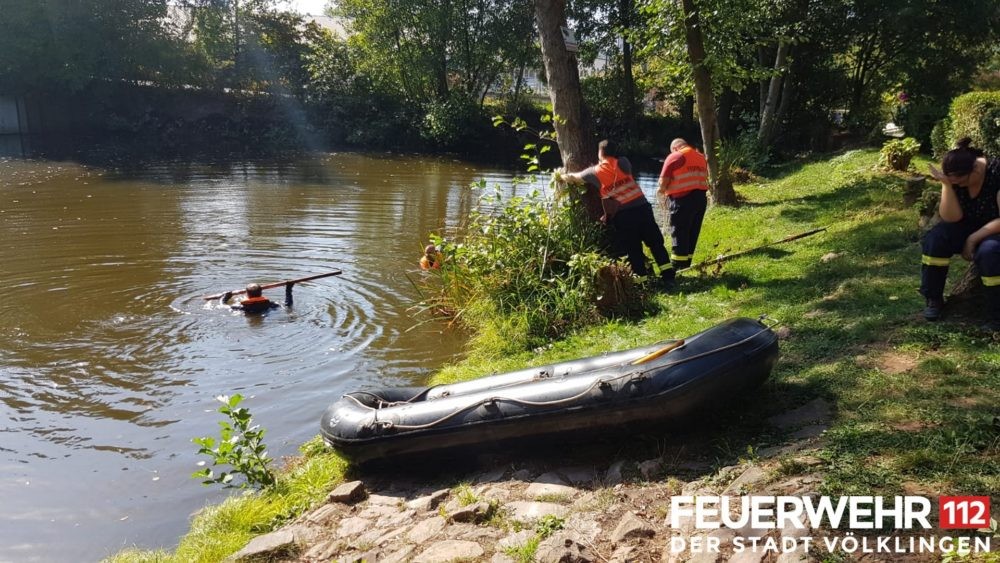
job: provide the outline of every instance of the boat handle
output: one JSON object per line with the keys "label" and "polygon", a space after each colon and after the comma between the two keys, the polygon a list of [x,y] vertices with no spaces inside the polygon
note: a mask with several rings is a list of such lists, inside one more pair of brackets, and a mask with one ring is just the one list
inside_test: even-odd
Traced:
{"label": "boat handle", "polygon": [[769,329],[772,329],[778,325],[782,324],[780,320],[770,317],[767,313],[763,313],[757,319],[759,323],[765,326]]}

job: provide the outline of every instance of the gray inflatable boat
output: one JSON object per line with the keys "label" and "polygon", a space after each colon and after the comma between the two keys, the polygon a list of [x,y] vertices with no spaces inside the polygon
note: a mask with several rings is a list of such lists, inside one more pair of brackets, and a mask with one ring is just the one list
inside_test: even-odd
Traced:
{"label": "gray inflatable boat", "polygon": [[474,381],[423,388],[372,389],[348,393],[325,410],[320,422],[324,440],[355,462],[469,453],[528,442],[568,439],[620,431],[642,424],[682,419],[697,409],[735,396],[766,381],[778,357],[778,338],[764,321],[737,317],[684,340],[662,342],[649,346],[480,378]]}

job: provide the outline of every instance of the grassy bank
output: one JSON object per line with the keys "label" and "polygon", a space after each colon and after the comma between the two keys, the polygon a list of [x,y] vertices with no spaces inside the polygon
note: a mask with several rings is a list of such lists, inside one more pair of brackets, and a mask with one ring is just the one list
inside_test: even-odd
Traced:
{"label": "grassy bank", "polygon": [[[892,494],[902,492],[992,494],[1000,493],[1000,429],[994,419],[1000,399],[1000,343],[970,322],[925,323],[919,314],[924,303],[918,294],[920,249],[916,209],[903,203],[903,179],[874,171],[878,152],[867,149],[785,166],[756,184],[739,187],[744,206],[730,209],[715,207],[708,214],[695,260],[749,248],[818,227],[827,227],[827,232],[736,259],[709,273],[683,275],[678,293],[657,297],[660,313],[636,323],[614,322],[591,328],[539,351],[498,359],[472,353],[467,361],[438,373],[433,383],[453,382],[491,373],[632,347],[665,338],[687,336],[734,316],[769,315],[783,322],[789,336],[782,342],[782,357],[767,387],[743,408],[719,419],[711,454],[721,462],[783,440],[764,424],[765,418],[820,396],[835,406],[835,423],[827,434],[824,455],[832,468],[822,488],[828,493]],[[957,257],[952,272],[953,279],[966,268]]]}
{"label": "grassy bank", "polygon": [[[669,337],[687,336],[732,317],[768,314],[784,323],[781,360],[766,387],[704,425],[698,454],[725,463],[786,439],[765,422],[767,417],[821,397],[833,405],[836,412],[820,453],[829,468],[820,491],[829,494],[1000,494],[1000,432],[994,419],[1000,399],[1000,341],[963,322],[925,323],[919,315],[923,303],[917,292],[920,254],[916,211],[903,203],[903,180],[873,171],[877,151],[854,151],[822,159],[786,165],[759,183],[739,187],[746,204],[736,209],[713,208],[708,215],[695,260],[749,248],[818,227],[828,227],[825,233],[736,259],[709,273],[682,275],[678,292],[655,297],[659,313],[636,322],[612,321],[583,330],[533,352],[498,357],[484,352],[505,347],[482,339],[466,360],[435,375],[433,384],[465,380],[491,373],[633,347]],[[119,554],[112,561],[218,561],[239,548],[253,535],[267,532],[320,499],[345,475],[346,463],[312,444],[307,458],[282,477],[278,489],[261,497],[239,497],[200,513],[175,553],[131,551]],[[636,451],[639,460],[651,456],[649,451]],[[641,441],[638,449],[658,447]],[[956,258],[955,275],[964,269]]]}

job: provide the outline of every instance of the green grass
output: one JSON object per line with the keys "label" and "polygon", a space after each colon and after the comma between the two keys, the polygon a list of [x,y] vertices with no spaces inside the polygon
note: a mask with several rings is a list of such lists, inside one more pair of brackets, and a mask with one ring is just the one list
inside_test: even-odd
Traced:
{"label": "green grass", "polygon": [[524,544],[510,547],[504,549],[504,553],[519,563],[533,563],[535,560],[535,555],[542,538],[537,535],[528,539]]}
{"label": "green grass", "polygon": [[[983,334],[970,322],[925,323],[919,316],[923,301],[918,294],[920,249],[916,209],[903,203],[903,179],[876,171],[877,150],[858,150],[779,167],[757,184],[737,187],[744,204],[735,208],[712,207],[706,218],[694,262],[754,247],[822,226],[825,233],[743,256],[708,272],[682,274],[679,293],[657,297],[658,314],[637,322],[613,321],[585,329],[537,350],[496,358],[481,352],[498,346],[474,346],[467,360],[438,372],[431,383],[447,383],[510,370],[638,346],[666,338],[688,336],[734,316],[771,315],[791,331],[782,342],[781,359],[771,379],[753,400],[720,417],[720,423],[708,432],[715,457],[733,462],[748,450],[780,442],[784,437],[762,422],[771,416],[820,396],[835,405],[836,416],[820,455],[828,464],[822,491],[835,494],[854,492],[894,494],[915,483],[937,492],[1000,493],[1000,430],[993,418],[1000,396],[1000,345],[995,336]],[[905,357],[913,366],[902,371],[884,365],[886,356]],[[963,261],[953,260],[953,279],[965,269]],[[925,171],[928,160],[917,157],[915,167]]]}

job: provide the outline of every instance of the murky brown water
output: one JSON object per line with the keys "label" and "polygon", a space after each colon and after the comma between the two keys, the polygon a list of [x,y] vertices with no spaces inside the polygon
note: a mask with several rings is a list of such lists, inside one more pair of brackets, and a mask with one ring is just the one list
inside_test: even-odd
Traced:
{"label": "murky brown water", "polygon": [[[217,434],[216,395],[242,392],[258,422],[268,430],[266,440],[274,457],[295,453],[297,446],[318,433],[319,414],[342,393],[360,386],[416,383],[460,353],[464,338],[435,323],[421,324],[407,312],[416,299],[410,281],[429,232],[458,228],[479,199],[467,186],[479,178],[509,186],[511,174],[446,160],[336,153],[297,161],[216,164],[164,163],[123,170],[61,162],[0,160],[0,281],[5,291],[0,322],[0,561],[93,561],[129,545],[171,548],[187,529],[189,514],[226,495],[189,477],[199,459],[191,437]],[[295,287],[295,307],[254,319],[205,302],[200,296],[245,284],[301,277],[334,269],[344,274]],[[281,289],[267,292],[278,301]],[[641,181],[650,192],[653,179]]]}

